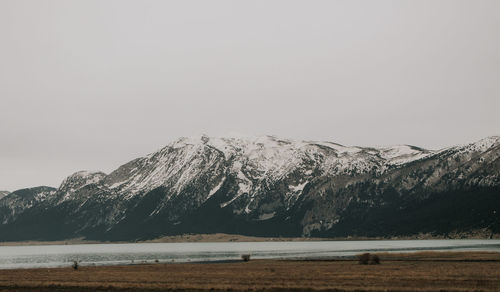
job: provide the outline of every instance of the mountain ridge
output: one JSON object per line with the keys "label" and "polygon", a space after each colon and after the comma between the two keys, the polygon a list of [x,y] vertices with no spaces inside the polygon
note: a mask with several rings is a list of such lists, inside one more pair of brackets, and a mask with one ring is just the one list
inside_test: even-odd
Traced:
{"label": "mountain ridge", "polygon": [[[231,233],[266,236],[393,236],[408,235],[424,232],[440,234],[484,228],[498,233],[498,214],[486,219],[484,213],[450,228],[432,228],[432,221],[422,225],[424,209],[411,213],[419,222],[407,223],[408,227],[399,228],[396,221],[411,214],[398,212],[434,202],[433,216],[440,220],[439,214],[455,193],[465,202],[476,194],[483,194],[491,206],[497,204],[500,182],[500,136],[491,136],[472,143],[435,150],[430,150],[408,145],[377,147],[343,146],[338,143],[281,139],[274,136],[213,138],[203,135],[199,137],[181,138],[154,152],[126,163],[110,173],[81,171],[68,176],[57,189],[33,189],[29,195],[21,196],[18,190],[0,199],[0,240],[39,239],[63,239],[77,237],[101,240],[132,240],[187,233]],[[50,223],[60,227],[56,231],[49,229]],[[64,219],[61,223],[54,220],[58,215]],[[29,220],[36,220],[37,224],[29,224]]]}

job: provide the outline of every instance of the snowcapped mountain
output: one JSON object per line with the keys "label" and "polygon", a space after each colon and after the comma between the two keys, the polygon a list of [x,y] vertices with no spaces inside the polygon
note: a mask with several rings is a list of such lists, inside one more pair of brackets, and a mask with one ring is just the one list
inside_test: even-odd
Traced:
{"label": "snowcapped mountain", "polygon": [[[422,232],[441,234],[485,228],[494,233],[500,233],[500,220],[492,208],[500,205],[500,137],[490,137],[471,144],[432,151],[408,145],[389,147],[349,147],[329,142],[283,140],[272,136],[238,138],[234,137],[218,138],[201,136],[192,138],[182,138],[147,156],[130,161],[109,174],[83,171],[74,174],[65,179],[57,190],[45,188],[17,191],[0,200],[0,240],[43,239],[61,239],[81,236],[91,239],[135,239],[190,232],[195,233],[223,232],[275,236],[384,236],[416,234]],[[484,211],[465,220],[445,210],[458,207]],[[433,220],[449,222],[447,226],[433,225]],[[401,225],[403,219],[409,222]]]}
{"label": "snowcapped mountain", "polygon": [[[280,139],[270,136],[251,138],[211,138],[203,136],[198,138],[183,138],[146,157],[135,160],[121,167],[109,175],[104,182],[107,187],[127,193],[127,198],[163,186],[179,192],[194,180],[200,177],[200,172],[204,173],[208,171],[215,181],[216,187],[220,187],[226,175],[235,176],[238,183],[235,199],[246,193],[251,195],[258,191],[262,183],[274,183],[296,172],[301,174],[300,182],[313,178],[313,171],[323,175],[355,174],[366,173],[376,168],[380,173],[391,166],[429,156],[432,152],[410,146],[402,146],[381,149],[352,147],[345,147],[337,144],[322,142],[300,142]],[[216,192],[215,188],[210,190],[208,194]]]}

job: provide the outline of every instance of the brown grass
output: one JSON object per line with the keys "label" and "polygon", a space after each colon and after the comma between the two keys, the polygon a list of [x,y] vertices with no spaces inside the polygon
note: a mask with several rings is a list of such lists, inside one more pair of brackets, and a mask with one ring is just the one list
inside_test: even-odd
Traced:
{"label": "brown grass", "polygon": [[80,267],[77,271],[71,268],[10,270],[0,270],[0,291],[134,291],[138,290],[151,291],[170,291],[231,290],[235,291],[262,290],[274,291],[297,290],[380,291],[497,291],[500,287],[500,253],[488,253],[484,252],[466,253],[423,252],[410,254],[378,254],[381,260],[381,265],[359,265],[357,260],[328,261],[254,260],[247,262],[164,264],[96,267]]}

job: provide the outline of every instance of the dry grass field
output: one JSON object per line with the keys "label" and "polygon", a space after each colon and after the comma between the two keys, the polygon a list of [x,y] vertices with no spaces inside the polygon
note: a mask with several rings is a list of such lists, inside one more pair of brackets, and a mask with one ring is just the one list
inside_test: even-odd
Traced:
{"label": "dry grass field", "polygon": [[500,291],[500,253],[473,252],[469,253],[424,252],[408,254],[378,254],[381,260],[380,265],[361,265],[355,260],[252,260],[248,262],[158,264],[119,266],[95,267],[80,267],[77,271],[70,268],[7,270],[0,270],[0,291],[202,291],[206,290],[231,291],[311,291],[315,290],[332,291]]}

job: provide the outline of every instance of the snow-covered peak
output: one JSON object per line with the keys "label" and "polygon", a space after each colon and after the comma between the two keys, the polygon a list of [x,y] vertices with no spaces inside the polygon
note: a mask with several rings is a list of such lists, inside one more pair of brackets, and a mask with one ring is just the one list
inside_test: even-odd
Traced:
{"label": "snow-covered peak", "polygon": [[483,152],[500,145],[500,136],[492,136],[488,137],[472,143],[446,148],[440,151],[447,151],[451,150],[453,151],[457,151],[457,153],[472,152]]}
{"label": "snow-covered peak", "polygon": [[[207,153],[214,149],[223,154],[223,158],[230,174],[235,175],[239,188],[236,198],[244,193],[255,192],[254,188],[262,181],[272,183],[289,176],[293,173],[302,175],[302,179],[296,183],[302,184],[306,180],[316,171],[329,175],[363,173],[371,170],[380,163],[381,158],[368,152],[362,147],[349,147],[329,142],[304,141],[279,138],[275,136],[262,136],[210,137],[203,135],[195,137],[182,138],[168,145],[161,152],[170,154],[173,148],[176,152],[184,151],[184,156],[190,157],[194,152],[202,158],[202,153]],[[155,177],[154,181],[168,181],[167,176],[160,179]],[[151,158],[159,155],[154,153],[147,156]],[[177,173],[179,169],[172,172]]]}
{"label": "snow-covered peak", "polygon": [[206,136],[204,135],[200,136],[184,137],[182,137],[171,143],[166,147],[179,148],[180,148],[184,147],[188,145],[196,145],[203,144]]}
{"label": "snow-covered peak", "polygon": [[478,141],[474,143],[472,143],[466,146],[467,149],[473,151],[485,151],[493,147],[500,145],[500,136],[492,136],[485,138]]}
{"label": "snow-covered peak", "polygon": [[352,146],[345,146],[337,143],[331,142],[327,142],[323,141],[323,142],[308,141],[308,143],[322,146],[327,147],[333,149],[337,152],[342,155],[350,155],[358,153],[364,150],[362,147]]}
{"label": "snow-covered peak", "polygon": [[283,149],[298,149],[313,146],[320,146],[329,148],[335,151],[339,154],[348,155],[357,153],[363,151],[364,148],[355,146],[345,146],[332,142],[296,140],[280,138],[272,135],[252,136],[244,136],[212,137],[206,135],[187,137],[180,138],[166,147],[178,148],[188,146],[197,146],[204,145],[212,147],[224,153],[227,158],[236,153],[247,154],[258,152],[265,152],[269,153],[273,149],[280,151],[286,151]]}
{"label": "snow-covered peak", "polygon": [[[292,171],[300,165],[306,157],[308,143],[304,142],[281,139],[271,136],[243,137],[209,137],[204,135],[195,137],[185,137],[171,143],[162,149],[143,158],[134,161],[121,167],[105,179],[105,185],[111,189],[125,191],[128,197],[153,189],[162,185],[179,192],[205,172],[209,173],[216,169],[227,169],[228,173],[234,175],[240,183],[240,192],[250,189],[251,181],[267,179],[276,179]],[[216,186],[221,182],[217,177]]]}
{"label": "snow-covered peak", "polygon": [[106,174],[102,172],[80,171],[67,177],[62,183],[59,189],[62,190],[69,191],[77,189],[89,184],[97,183],[101,180],[106,177]]}
{"label": "snow-covered peak", "polygon": [[409,145],[397,145],[389,147],[384,147],[376,148],[380,151],[379,153],[380,157],[384,159],[390,164],[398,165],[421,159],[429,156],[436,152],[427,150],[417,147]]}
{"label": "snow-covered peak", "polygon": [[229,146],[232,149],[238,149],[243,148],[248,146],[253,147],[257,145],[262,148],[263,147],[274,147],[279,146],[286,144],[299,143],[296,141],[285,139],[280,139],[274,136],[267,135],[261,136],[240,136],[218,137],[212,137],[205,135],[199,135],[201,136],[183,137],[178,139],[167,146],[168,147],[177,148],[186,146],[191,145],[208,145],[222,151]]}
{"label": "snow-covered peak", "polygon": [[74,177],[83,178],[94,177],[95,175],[99,175],[103,174],[106,175],[102,172],[98,171],[93,171],[81,170],[83,171],[79,171],[74,173],[69,177]]}
{"label": "snow-covered peak", "polygon": [[196,148],[205,147],[210,147],[223,153],[226,159],[229,159],[236,156],[243,156],[249,158],[258,158],[262,159],[280,156],[278,153],[288,152],[292,149],[298,149],[308,144],[306,142],[289,140],[287,139],[280,139],[274,136],[242,136],[220,137],[210,137],[206,135],[200,135],[202,136],[183,137],[165,147],[176,149],[184,147],[192,147]]}
{"label": "snow-covered peak", "polygon": [[[311,152],[311,150],[319,151],[318,147],[325,147],[330,149],[335,152],[338,157],[359,157],[367,154],[376,155],[385,160],[390,164],[400,164],[423,158],[435,152],[408,145],[399,145],[387,147],[371,148],[352,146],[346,146],[332,142],[320,141],[306,141],[286,139],[282,139],[275,136],[248,136],[226,137],[211,137],[204,135],[186,138],[182,138],[170,144],[168,147],[178,148],[188,146],[210,146],[224,153],[226,158],[230,158],[236,156],[243,156],[249,159],[270,159],[275,161],[280,159],[287,160],[293,159],[296,152]],[[268,160],[268,164],[274,162]]]}

